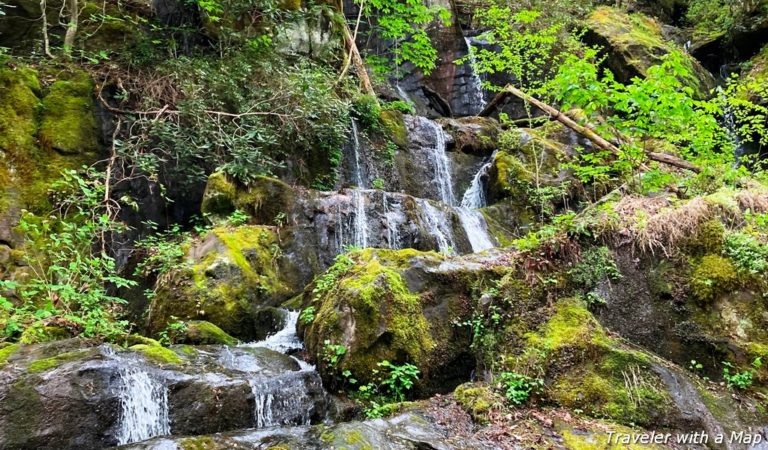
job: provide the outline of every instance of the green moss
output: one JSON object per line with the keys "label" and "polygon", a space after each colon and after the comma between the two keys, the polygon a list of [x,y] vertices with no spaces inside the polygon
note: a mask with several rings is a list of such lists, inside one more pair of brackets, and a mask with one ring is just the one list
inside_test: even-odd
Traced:
{"label": "green moss", "polygon": [[48,94],[43,99],[42,117],[39,134],[41,144],[46,148],[53,149],[63,154],[72,154],[95,153],[99,150],[98,136],[99,132],[94,113],[95,108],[92,95],[93,85],[88,74],[83,71],[72,71],[67,79],[57,80],[50,86]]}
{"label": "green moss", "polygon": [[690,286],[691,292],[696,299],[705,302],[713,301],[718,295],[732,291],[738,286],[738,277],[736,269],[730,260],[718,255],[706,255],[695,265],[690,277]]}
{"label": "green moss", "polygon": [[198,345],[233,345],[237,344],[237,340],[232,337],[215,325],[206,321],[188,321],[184,339],[185,342]]}
{"label": "green moss", "polygon": [[577,299],[564,299],[557,304],[555,313],[540,332],[526,335],[529,345],[548,351],[557,351],[566,347],[576,347],[584,348],[594,346],[605,346],[611,343],[604,330],[582,302]]}
{"label": "green moss", "polygon": [[164,364],[182,364],[183,360],[172,350],[161,346],[140,344],[132,346],[129,349],[140,352],[145,355],[149,359]]}
{"label": "green moss", "polygon": [[403,149],[407,148],[408,144],[407,132],[404,120],[403,114],[398,111],[390,109],[381,110],[380,118],[381,122],[387,131],[387,133],[394,143],[399,147]]}
{"label": "green moss", "polygon": [[215,172],[209,176],[206,186],[201,207],[201,211],[207,214],[223,218],[234,212],[236,208],[234,203],[237,195],[237,188],[234,182],[230,181],[223,172]]}
{"label": "green moss", "polygon": [[12,344],[7,346],[0,348],[0,367],[6,364],[9,358],[20,348],[20,344]]}
{"label": "green moss", "polygon": [[[347,352],[338,368],[320,366],[326,376],[333,376],[333,370],[350,370],[362,384],[371,381],[378,362],[388,360],[397,363],[411,362],[423,369],[430,351],[435,345],[430,335],[429,325],[422,313],[421,301],[419,296],[410,292],[398,271],[382,264],[377,252],[364,252],[354,255],[356,263],[334,287],[320,297],[315,320],[307,331],[310,347],[318,360],[323,360],[324,341],[347,347]],[[388,258],[407,257],[413,251],[391,251],[382,253]],[[354,336],[345,335],[345,324],[349,321],[354,321]]]}
{"label": "green moss", "polygon": [[39,373],[53,369],[67,362],[75,360],[82,357],[88,353],[87,349],[86,350],[74,351],[60,354],[53,357],[41,359],[34,361],[27,366],[27,371],[30,373]]}
{"label": "green moss", "polygon": [[198,437],[191,437],[182,439],[179,443],[180,448],[184,450],[207,450],[217,448],[216,443],[212,437],[206,436],[200,436]]}
{"label": "green moss", "polygon": [[61,339],[72,337],[72,334],[67,330],[61,327],[53,326],[45,326],[39,325],[37,326],[32,326],[26,329],[22,334],[19,341],[24,344],[29,344],[49,342]]}
{"label": "green moss", "polygon": [[501,400],[491,387],[485,385],[472,383],[466,383],[457,387],[454,391],[454,397],[461,406],[469,412],[475,422],[484,424],[489,422],[489,414],[495,405],[501,404]]}

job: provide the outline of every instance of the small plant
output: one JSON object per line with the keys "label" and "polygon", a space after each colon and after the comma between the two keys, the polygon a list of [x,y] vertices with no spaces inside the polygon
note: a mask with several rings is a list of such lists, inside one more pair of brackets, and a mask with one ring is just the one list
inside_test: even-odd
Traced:
{"label": "small plant", "polygon": [[344,345],[336,344],[332,344],[330,340],[325,340],[323,350],[323,360],[327,363],[329,367],[333,369],[337,368],[341,360],[346,353],[347,349]]}
{"label": "small plant", "polygon": [[753,383],[754,376],[757,371],[762,365],[762,358],[759,357],[752,361],[752,366],[749,370],[737,371],[737,368],[732,364],[728,362],[723,362],[723,379],[726,381],[728,389],[732,389],[736,388],[742,390],[748,389]]}
{"label": "small plant", "polygon": [[351,111],[354,118],[360,123],[363,128],[370,130],[379,130],[381,126],[380,120],[381,108],[376,97],[368,95],[363,95],[354,100]]}
{"label": "small plant", "polygon": [[186,322],[181,320],[174,316],[170,316],[170,320],[163,330],[158,335],[158,340],[161,344],[166,345],[174,344],[178,339],[180,337],[186,333],[188,326]]}
{"label": "small plant", "polygon": [[317,278],[314,289],[312,291],[313,295],[313,301],[318,301],[322,295],[331,290],[335,286],[337,279],[346,273],[354,264],[353,260],[348,256],[344,254],[341,254],[336,257],[335,262],[324,274]]}
{"label": "small plant", "polygon": [[415,114],[415,109],[414,105],[410,102],[400,100],[396,100],[387,103],[384,105],[384,109],[388,109],[398,111],[404,114]]}
{"label": "small plant", "polygon": [[532,393],[537,393],[543,386],[543,380],[539,378],[534,378],[514,372],[502,372],[500,375],[500,382],[506,398],[514,405],[520,405],[526,402]]}
{"label": "small plant", "polygon": [[768,246],[760,242],[753,235],[737,232],[727,234],[725,238],[723,251],[734,263],[738,269],[753,274],[761,274],[768,270]]}
{"label": "small plant", "polygon": [[386,360],[376,363],[383,376],[381,385],[389,396],[396,401],[401,402],[405,400],[406,392],[412,388],[416,380],[418,380],[420,372],[418,368],[411,364],[396,365]]}
{"label": "small plant", "polygon": [[275,217],[273,220],[274,222],[277,227],[282,227],[286,225],[287,221],[287,216],[285,212],[279,212]]}
{"label": "small plant", "polygon": [[704,365],[694,359],[692,359],[689,364],[688,369],[693,372],[698,372],[702,370]]}
{"label": "small plant", "polygon": [[232,226],[238,226],[246,224],[250,218],[248,214],[240,209],[237,209],[231,213],[227,218],[227,222]]}
{"label": "small plant", "polygon": [[372,186],[374,189],[378,189],[381,190],[385,188],[385,182],[383,179],[379,178],[372,180]]}
{"label": "small plant", "polygon": [[299,318],[302,324],[307,325],[311,324],[315,319],[315,315],[316,311],[314,306],[309,306],[301,311]]}

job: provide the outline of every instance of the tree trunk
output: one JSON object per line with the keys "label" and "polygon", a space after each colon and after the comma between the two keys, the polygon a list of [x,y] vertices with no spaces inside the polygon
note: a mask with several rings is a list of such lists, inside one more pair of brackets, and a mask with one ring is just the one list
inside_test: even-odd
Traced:
{"label": "tree trunk", "polygon": [[[362,88],[366,94],[376,97],[374,89],[355,41],[357,30],[356,25],[355,35],[352,34],[345,19],[343,22],[342,29],[345,45],[352,63],[355,67],[356,72]],[[338,4],[338,8],[343,18],[344,17],[343,0],[339,0]],[[361,10],[358,19],[358,25],[364,4],[360,5]],[[342,77],[346,70],[346,66],[342,72]]]}
{"label": "tree trunk", "polygon": [[78,27],[78,23],[79,9],[78,0],[67,0],[67,7],[69,15],[69,22],[68,22],[63,45],[65,54],[70,55],[74,45],[74,42]]}

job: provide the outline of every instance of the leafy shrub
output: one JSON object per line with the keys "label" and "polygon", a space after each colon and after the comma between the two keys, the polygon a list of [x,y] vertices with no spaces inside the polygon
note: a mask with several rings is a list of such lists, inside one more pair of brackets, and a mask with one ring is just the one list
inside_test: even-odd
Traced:
{"label": "leafy shrub", "polygon": [[505,395],[509,402],[516,406],[525,403],[529,398],[531,394],[539,391],[543,386],[543,380],[539,378],[535,379],[515,372],[502,372],[499,378]]}
{"label": "leafy shrub", "polygon": [[415,106],[410,102],[398,100],[388,102],[384,105],[384,109],[388,109],[398,111],[404,114],[415,114]]}
{"label": "leafy shrub", "polygon": [[723,362],[723,378],[726,382],[729,389],[736,388],[742,390],[749,388],[753,383],[754,376],[756,372],[762,365],[762,359],[759,357],[752,361],[752,366],[749,370],[739,371],[729,362]]}
{"label": "leafy shrub", "polygon": [[4,339],[12,338],[27,328],[50,325],[66,328],[71,334],[92,337],[115,338],[127,332],[129,322],[120,319],[120,306],[126,301],[110,294],[109,289],[133,286],[137,284],[118,275],[115,260],[107,254],[103,244],[111,234],[123,228],[113,221],[102,203],[105,190],[103,176],[91,170],[84,178],[74,171],[65,171],[62,180],[52,186],[57,193],[58,207],[49,217],[41,218],[28,213],[22,217],[18,228],[25,234],[25,258],[31,273],[29,277],[20,281],[0,280],[0,291],[11,290],[18,298],[17,302],[0,295],[0,308],[7,313],[4,326]]}
{"label": "leafy shrub", "polygon": [[381,128],[380,120],[381,108],[376,97],[368,95],[361,95],[354,100],[352,106],[352,116],[361,124],[363,128],[371,130],[377,130]]}
{"label": "leafy shrub", "polygon": [[753,274],[764,274],[768,268],[768,246],[760,242],[753,235],[737,232],[726,234],[723,249],[724,254],[732,260],[738,269]]}

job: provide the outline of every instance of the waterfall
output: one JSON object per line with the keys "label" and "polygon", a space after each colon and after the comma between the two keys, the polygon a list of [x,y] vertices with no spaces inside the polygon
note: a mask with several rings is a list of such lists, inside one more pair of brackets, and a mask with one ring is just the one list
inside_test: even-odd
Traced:
{"label": "waterfall", "polygon": [[251,379],[249,383],[254,397],[254,421],[257,428],[286,425],[310,425],[314,404],[312,397],[307,394],[306,385],[307,377],[311,378],[312,382],[321,383],[319,376],[316,371],[302,371],[293,372],[275,379],[267,378]]}
{"label": "waterfall", "polygon": [[441,227],[451,224],[444,213],[433,206],[429,201],[422,199],[416,199],[423,214],[424,223],[427,225],[431,234],[436,238],[438,245],[438,250],[442,253],[455,253],[455,245],[450,228],[445,230]]}
{"label": "waterfall", "polygon": [[435,181],[438,186],[438,191],[441,201],[448,205],[453,205],[456,203],[453,191],[450,163],[446,153],[446,143],[445,134],[441,125],[433,121],[428,121],[429,126],[433,129],[435,136],[435,143],[431,150],[432,152],[432,158],[435,174]]}
{"label": "waterfall", "polygon": [[368,245],[368,234],[367,229],[368,221],[365,206],[365,197],[364,192],[357,190],[352,190],[352,196],[355,209],[354,216],[354,246],[360,248],[366,248]]}
{"label": "waterfall", "polygon": [[361,166],[360,155],[360,144],[358,127],[355,120],[351,118],[351,125],[353,140],[353,181],[358,188],[365,188]]}
{"label": "waterfall", "polygon": [[463,207],[459,207],[454,210],[456,210],[463,228],[470,243],[473,252],[478,252],[495,247],[488,233],[484,217],[479,211]]}
{"label": "waterfall", "polygon": [[467,48],[470,63],[469,66],[471,70],[470,80],[468,96],[471,105],[478,105],[477,114],[485,108],[486,104],[482,87],[482,81],[476,70],[476,59],[472,51],[473,46],[472,46],[470,38],[464,37]]}
{"label": "waterfall", "polygon": [[287,353],[303,349],[303,345],[296,333],[296,327],[299,316],[299,311],[294,311],[284,310],[285,322],[283,328],[276,333],[269,336],[264,340],[247,344],[243,346],[266,348],[282,353]]}
{"label": "waterfall", "polygon": [[476,175],[474,176],[470,186],[462,197],[461,206],[466,208],[475,209],[485,207],[487,204],[485,193],[485,187],[483,183],[483,177],[486,177],[493,163],[496,152],[494,152],[491,156],[490,160],[481,166]]}
{"label": "waterfall", "polygon": [[[388,193],[383,191],[382,197],[385,225],[387,229],[387,240],[388,248],[393,249],[400,249],[400,237],[398,227],[398,221],[396,219],[400,214],[399,210],[390,210],[390,203],[388,200]],[[398,203],[397,206],[401,206]]]}
{"label": "waterfall", "polygon": [[118,445],[142,441],[155,436],[170,435],[170,428],[168,394],[167,388],[159,381],[154,379],[145,371],[121,361],[125,365],[120,372],[120,384],[118,395],[120,406],[120,413],[117,437]]}

